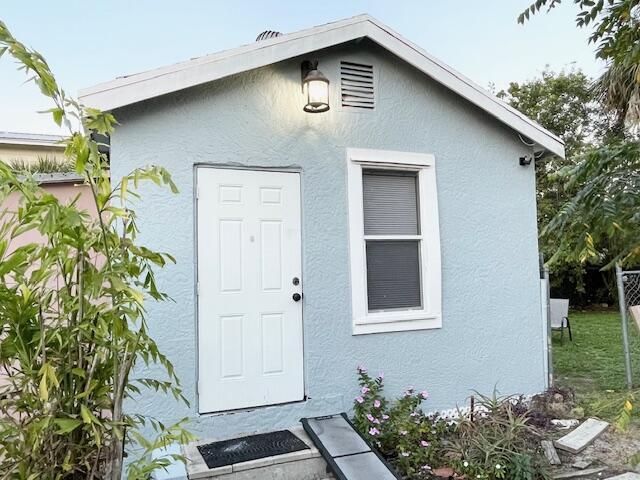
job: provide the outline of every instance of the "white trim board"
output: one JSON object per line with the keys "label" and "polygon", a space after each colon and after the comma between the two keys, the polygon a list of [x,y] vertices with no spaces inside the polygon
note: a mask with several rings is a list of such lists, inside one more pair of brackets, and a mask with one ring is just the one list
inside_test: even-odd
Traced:
{"label": "white trim board", "polygon": [[83,104],[104,110],[110,110],[219,79],[228,76],[257,68],[364,37],[368,38],[415,67],[433,79],[469,101],[532,141],[537,151],[548,151],[564,158],[564,142],[553,134],[447,65],[443,63],[374,18],[366,14],[257,42],[252,44],[160,68],[120,78],[81,90],[78,95]]}

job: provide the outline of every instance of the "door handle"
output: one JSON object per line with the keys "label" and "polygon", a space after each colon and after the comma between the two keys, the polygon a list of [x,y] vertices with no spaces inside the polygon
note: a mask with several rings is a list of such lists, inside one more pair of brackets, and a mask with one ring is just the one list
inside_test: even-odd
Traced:
{"label": "door handle", "polygon": [[292,295],[292,299],[296,302],[300,301],[302,299],[302,295],[301,294],[296,292]]}

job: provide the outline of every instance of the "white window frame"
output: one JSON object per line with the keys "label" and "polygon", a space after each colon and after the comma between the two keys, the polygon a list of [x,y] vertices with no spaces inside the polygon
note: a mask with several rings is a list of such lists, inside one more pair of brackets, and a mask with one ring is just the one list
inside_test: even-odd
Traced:
{"label": "white window frame", "polygon": [[[347,158],[351,282],[353,329],[353,335],[413,330],[442,328],[441,299],[441,258],[437,190],[435,168],[435,157],[431,154],[348,148]],[[366,240],[405,239],[420,240],[422,308],[418,309],[396,310],[368,312],[366,256]],[[420,235],[380,235],[364,236],[363,191],[363,170],[368,168],[412,171],[417,173],[418,185]]]}

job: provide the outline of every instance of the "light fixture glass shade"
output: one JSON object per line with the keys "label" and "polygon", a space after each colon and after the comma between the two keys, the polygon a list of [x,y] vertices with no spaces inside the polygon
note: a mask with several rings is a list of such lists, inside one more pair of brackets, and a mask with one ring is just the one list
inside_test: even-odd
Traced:
{"label": "light fixture glass shade", "polygon": [[329,81],[320,71],[313,69],[305,77],[303,81],[303,88],[307,102],[303,111],[315,113],[328,111],[330,109],[329,102]]}

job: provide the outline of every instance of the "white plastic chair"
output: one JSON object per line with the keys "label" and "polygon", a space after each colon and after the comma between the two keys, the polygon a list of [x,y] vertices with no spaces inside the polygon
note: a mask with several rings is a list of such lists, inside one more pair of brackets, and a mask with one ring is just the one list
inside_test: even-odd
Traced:
{"label": "white plastic chair", "polygon": [[570,323],[568,315],[569,307],[569,299],[552,299],[550,301],[550,321],[552,330],[560,330],[561,334],[561,342],[563,342],[564,330],[566,328],[569,334],[569,338],[572,342],[572,335]]}

